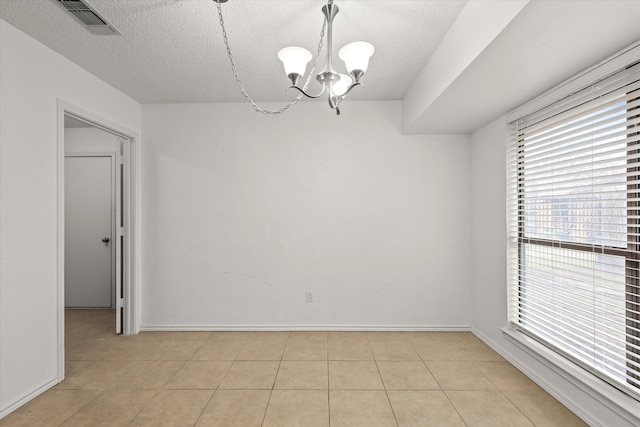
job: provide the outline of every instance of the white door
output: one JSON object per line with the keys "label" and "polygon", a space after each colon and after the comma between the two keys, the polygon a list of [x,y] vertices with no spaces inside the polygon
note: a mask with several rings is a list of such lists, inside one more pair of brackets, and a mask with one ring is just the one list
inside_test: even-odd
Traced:
{"label": "white door", "polygon": [[114,276],[112,244],[115,244],[113,233],[113,173],[112,156],[75,156],[65,158],[65,307],[112,307],[115,299],[113,284]]}

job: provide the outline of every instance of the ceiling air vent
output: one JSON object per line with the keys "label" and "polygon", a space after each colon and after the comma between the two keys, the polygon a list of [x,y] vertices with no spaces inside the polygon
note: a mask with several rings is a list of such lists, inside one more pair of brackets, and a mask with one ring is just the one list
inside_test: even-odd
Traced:
{"label": "ceiling air vent", "polygon": [[97,13],[89,4],[81,0],[52,0],[55,2],[78,21],[91,33],[95,35],[122,35],[117,29],[104,18]]}

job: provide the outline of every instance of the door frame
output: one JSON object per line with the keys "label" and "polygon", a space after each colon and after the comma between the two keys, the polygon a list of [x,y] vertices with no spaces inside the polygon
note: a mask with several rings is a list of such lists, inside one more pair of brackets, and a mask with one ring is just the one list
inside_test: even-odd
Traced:
{"label": "door frame", "polygon": [[[94,152],[75,152],[65,153],[65,158],[110,158],[110,171],[111,175],[110,180],[111,187],[110,198],[110,210],[111,224],[109,237],[111,241],[110,247],[111,251],[111,256],[110,269],[111,273],[110,284],[110,309],[119,309],[118,299],[119,293],[115,290],[118,283],[118,276],[120,272],[121,265],[118,265],[118,257],[120,253],[120,240],[118,232],[118,219],[121,214],[121,208],[120,201],[122,201],[119,165],[120,154],[116,152],[102,151]],[[120,327],[119,317],[116,313],[116,331],[125,329]],[[121,145],[124,145],[124,140],[120,139]]]}
{"label": "door frame", "polygon": [[114,135],[122,138],[123,173],[122,186],[122,211],[124,223],[122,288],[124,315],[122,321],[123,335],[132,335],[140,332],[141,294],[141,210],[140,206],[141,194],[141,136],[136,132],[58,98],[57,103],[57,334],[58,350],[57,354],[58,382],[64,381],[65,375],[65,318],[64,295],[64,263],[65,235],[64,224],[65,184],[64,180],[65,136],[64,119],[65,115],[75,118]]}

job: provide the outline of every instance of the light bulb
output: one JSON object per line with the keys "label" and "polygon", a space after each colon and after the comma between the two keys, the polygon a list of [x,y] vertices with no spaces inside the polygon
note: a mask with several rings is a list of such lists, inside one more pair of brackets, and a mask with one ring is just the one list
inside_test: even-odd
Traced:
{"label": "light bulb", "polygon": [[340,78],[339,80],[333,82],[332,87],[332,95],[339,97],[345,94],[345,93],[353,81],[351,77],[347,75],[343,74],[339,74]]}

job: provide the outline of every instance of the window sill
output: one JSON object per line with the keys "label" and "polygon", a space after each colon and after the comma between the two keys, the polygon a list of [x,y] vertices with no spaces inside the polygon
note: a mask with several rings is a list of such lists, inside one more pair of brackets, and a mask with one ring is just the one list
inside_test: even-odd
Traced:
{"label": "window sill", "polygon": [[[516,330],[508,328],[502,328],[503,335],[510,342],[567,381],[584,392],[592,398],[600,402],[613,412],[633,425],[640,425],[640,406],[637,400],[598,378],[531,338]],[[547,381],[547,385],[553,385]]]}

